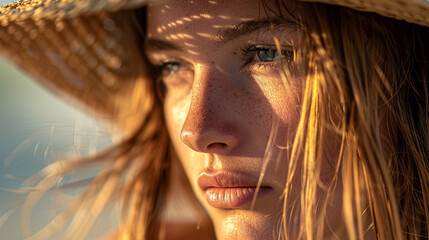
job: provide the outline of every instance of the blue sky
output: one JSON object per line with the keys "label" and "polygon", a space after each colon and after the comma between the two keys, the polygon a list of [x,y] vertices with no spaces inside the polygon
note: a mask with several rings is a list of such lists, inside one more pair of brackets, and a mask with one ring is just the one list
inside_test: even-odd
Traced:
{"label": "blue sky", "polygon": [[[53,152],[67,153],[72,152],[85,155],[94,148],[102,148],[111,144],[111,132],[100,123],[55,97],[0,56],[0,187],[18,189],[22,183],[24,179],[35,174],[45,166],[55,160]],[[0,190],[0,235],[2,240],[9,240],[22,239],[20,224],[20,210],[24,200],[24,196]],[[54,203],[51,198],[45,197],[36,207],[32,216],[33,224],[33,231],[40,229],[54,212],[60,211],[64,206],[58,203]],[[109,227],[94,228],[95,235],[109,230]],[[108,222],[102,226],[110,226],[117,220],[106,218]],[[51,239],[62,239],[58,236]],[[93,236],[87,239],[94,239],[94,234]]]}
{"label": "blue sky", "polygon": [[0,0],[0,6],[3,5],[11,3],[17,1],[15,0]]}

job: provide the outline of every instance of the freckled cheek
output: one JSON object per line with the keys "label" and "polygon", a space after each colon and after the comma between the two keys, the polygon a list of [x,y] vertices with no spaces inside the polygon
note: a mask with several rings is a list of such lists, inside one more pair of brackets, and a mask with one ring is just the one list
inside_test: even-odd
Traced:
{"label": "freckled cheek", "polygon": [[192,183],[196,183],[195,179],[201,169],[201,154],[191,149],[182,142],[181,137],[181,132],[189,111],[190,103],[191,99],[188,97],[179,100],[174,96],[168,96],[165,100],[164,110],[165,114],[170,137],[173,144],[179,160],[184,168],[186,174],[190,179]]}
{"label": "freckled cheek", "polygon": [[280,122],[278,132],[279,137],[283,139],[281,142],[287,141],[291,142],[294,138],[299,121],[302,107],[302,88],[300,84],[291,85],[286,88],[282,86],[275,88],[268,92],[266,97],[269,101],[272,111],[271,115],[279,118]]}
{"label": "freckled cheek", "polygon": [[189,105],[187,100],[185,99],[178,101],[172,100],[172,99],[168,97],[165,99],[164,110],[165,114],[168,128],[170,136],[172,140],[176,146],[177,147],[181,141],[180,136],[181,130],[185,121],[189,109]]}
{"label": "freckled cheek", "polygon": [[202,162],[201,160],[201,156],[196,152],[192,150],[183,143],[180,137],[181,131],[184,123],[186,119],[190,104],[189,100],[179,100],[167,97],[165,102],[164,109],[165,114],[170,137],[174,146],[175,151],[184,169],[186,175],[189,179],[195,190],[197,188],[196,183],[196,179],[200,170],[201,164],[198,163]]}

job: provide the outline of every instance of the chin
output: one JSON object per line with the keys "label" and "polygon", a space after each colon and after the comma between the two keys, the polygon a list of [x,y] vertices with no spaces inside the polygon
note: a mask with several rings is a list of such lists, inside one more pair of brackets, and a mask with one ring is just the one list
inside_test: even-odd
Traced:
{"label": "chin", "polygon": [[278,235],[278,227],[281,222],[281,211],[278,211],[278,214],[268,214],[258,211],[254,211],[238,209],[232,209],[230,210],[225,210],[222,212],[216,212],[211,214],[211,217],[214,224],[216,235],[218,240],[241,239],[254,240],[261,239],[277,239]]}

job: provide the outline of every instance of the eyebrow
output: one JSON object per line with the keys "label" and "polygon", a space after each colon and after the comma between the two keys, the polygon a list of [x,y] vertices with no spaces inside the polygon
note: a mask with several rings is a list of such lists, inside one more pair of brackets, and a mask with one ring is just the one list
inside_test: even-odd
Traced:
{"label": "eyebrow", "polygon": [[[290,32],[296,31],[298,28],[298,24],[290,20],[283,19],[276,17],[278,18],[265,18],[256,20],[252,20],[241,22],[225,29],[219,31],[219,33],[214,36],[216,42],[223,44],[230,41],[234,40],[242,36],[248,35],[255,32],[265,29],[270,31],[274,31],[282,27]],[[145,48],[152,50],[156,50],[160,51],[165,50],[170,50],[183,51],[182,47],[170,42],[164,40],[153,38],[146,38]]]}
{"label": "eyebrow", "polygon": [[216,36],[216,40],[221,43],[224,43],[255,32],[264,29],[272,31],[278,30],[280,28],[286,29],[290,31],[290,32],[298,30],[298,24],[290,20],[280,18],[276,17],[277,18],[265,18],[256,20],[252,20],[239,23],[233,26],[220,31],[220,33]]}
{"label": "eyebrow", "polygon": [[183,50],[182,47],[164,40],[153,38],[148,38],[146,39],[145,48],[149,48],[151,50],[156,50],[160,51],[165,50],[172,50],[181,51]]}

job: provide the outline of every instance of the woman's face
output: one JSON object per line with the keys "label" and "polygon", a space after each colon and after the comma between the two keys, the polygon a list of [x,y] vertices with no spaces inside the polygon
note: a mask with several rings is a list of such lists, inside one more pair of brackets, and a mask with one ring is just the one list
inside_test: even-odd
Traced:
{"label": "woman's face", "polygon": [[[150,4],[148,8],[148,30],[145,49],[151,63],[160,67],[162,81],[166,88],[165,99],[165,116],[172,141],[197,198],[207,211],[213,221],[218,239],[271,239],[274,231],[281,218],[288,160],[286,148],[292,143],[299,119],[304,78],[299,76],[288,79],[286,88],[282,78],[281,66],[290,67],[293,59],[292,42],[298,40],[300,34],[293,22],[281,21],[274,16],[267,16],[257,0],[223,1],[182,0],[165,3]],[[277,129],[277,137],[273,138],[274,147],[269,150],[270,155],[264,160],[272,129]],[[253,207],[252,202],[259,179],[262,184]],[[277,48],[281,47],[280,55]],[[271,127],[277,123],[278,127]]]}

